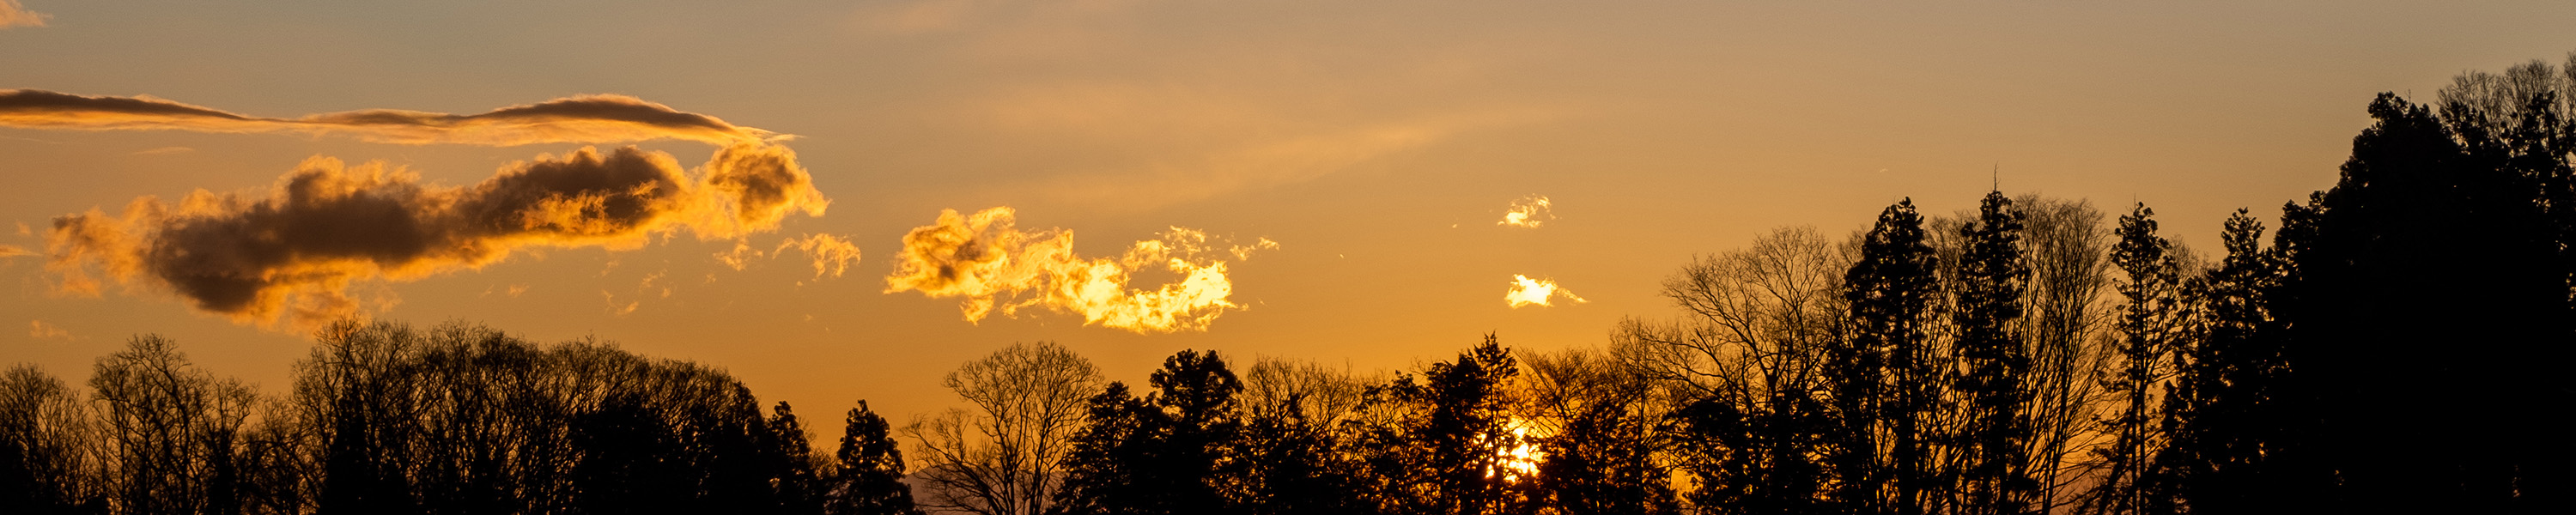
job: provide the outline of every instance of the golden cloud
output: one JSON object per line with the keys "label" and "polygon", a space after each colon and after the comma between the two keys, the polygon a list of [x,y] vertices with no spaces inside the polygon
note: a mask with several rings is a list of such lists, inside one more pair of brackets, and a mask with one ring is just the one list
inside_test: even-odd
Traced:
{"label": "golden cloud", "polygon": [[1551,299],[1560,296],[1576,303],[1584,303],[1588,301],[1561,287],[1552,280],[1534,279],[1516,273],[1510,287],[1506,294],[1505,299],[1510,308],[1516,308],[1531,304],[1544,307],[1552,306]]}
{"label": "golden cloud", "polygon": [[17,0],[0,0],[0,29],[15,27],[41,27],[46,26],[46,20],[51,16],[44,14],[25,10]]}
{"label": "golden cloud", "polygon": [[69,130],[177,130],[217,133],[282,133],[346,136],[372,142],[404,144],[465,144],[503,146],[548,143],[608,143],[666,139],[692,140],[721,145],[741,145],[785,138],[768,131],[733,125],[711,116],[678,111],[664,105],[622,95],[583,95],[503,108],[480,114],[466,115],[387,109],[375,109],[315,114],[293,119],[255,117],[148,96],[123,97],[78,95],[38,90],[0,90],[0,127]]}
{"label": "golden cloud", "polygon": [[748,141],[723,148],[692,174],[667,154],[626,147],[604,152],[588,146],[564,156],[541,155],[533,161],[508,164],[493,177],[468,187],[440,187],[424,184],[415,174],[377,162],[351,166],[331,157],[313,157],[280,179],[268,196],[254,198],[197,190],[175,205],[150,196],[135,199],[117,216],[97,210],[56,218],[47,236],[48,267],[59,293],[97,295],[105,283],[176,293],[201,310],[226,315],[238,322],[272,326],[282,318],[300,328],[358,313],[361,303],[346,294],[352,282],[380,279],[404,281],[498,262],[521,247],[600,247],[615,250],[641,247],[653,236],[685,230],[702,240],[733,239],[772,229],[791,212],[820,216],[828,204],[787,147]]}
{"label": "golden cloud", "polygon": [[826,275],[836,278],[842,276],[849,266],[859,261],[861,257],[861,251],[849,240],[825,234],[815,234],[803,239],[789,238],[785,240],[772,252],[773,256],[780,255],[792,248],[803,251],[811,257],[816,279],[823,279]]}
{"label": "golden cloud", "polygon": [[[1221,249],[1209,246],[1205,232],[1174,226],[1159,239],[1135,242],[1120,257],[1084,258],[1074,252],[1071,230],[1020,231],[1014,227],[1016,213],[1009,207],[995,207],[968,216],[944,209],[935,223],[909,231],[895,271],[887,277],[887,293],[918,291],[929,297],[964,297],[961,308],[964,319],[976,323],[998,309],[1006,316],[1016,316],[1019,309],[1042,306],[1053,311],[1083,315],[1086,325],[1098,325],[1146,334],[1191,330],[1203,331],[1226,310],[1244,308],[1228,300],[1232,290],[1226,263],[1207,256],[1230,254],[1247,260],[1254,250],[1277,249],[1278,243],[1262,238],[1254,244]],[[1130,287],[1132,273],[1156,268],[1173,274],[1179,278],[1150,290]]]}
{"label": "golden cloud", "polygon": [[1548,197],[1533,195],[1512,201],[1509,208],[1503,218],[1497,225],[1526,228],[1538,228],[1547,221],[1556,219],[1552,212],[1552,203]]}

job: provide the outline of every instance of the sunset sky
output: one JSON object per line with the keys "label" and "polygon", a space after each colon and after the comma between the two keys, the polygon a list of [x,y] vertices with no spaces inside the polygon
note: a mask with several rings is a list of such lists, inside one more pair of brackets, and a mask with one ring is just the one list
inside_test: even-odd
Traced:
{"label": "sunset sky", "polygon": [[[283,393],[312,317],[350,313],[423,325],[476,321],[545,342],[593,336],[645,354],[715,364],[813,417],[863,398],[897,418],[948,406],[942,373],[1015,341],[1058,340],[1129,382],[1178,349],[1216,349],[1243,364],[1265,354],[1383,371],[1450,354],[1492,332],[1515,348],[1596,346],[1620,318],[1669,316],[1658,282],[1693,255],[1733,250],[1773,227],[1809,224],[1832,236],[1863,229],[1880,208],[1908,196],[1934,214],[1969,208],[1987,188],[2087,199],[2109,212],[2143,200],[2178,239],[2209,249],[2224,215],[2242,206],[2269,220],[2284,202],[2330,185],[2376,92],[2429,97],[2453,76],[2576,51],[2576,3],[2460,5],[2413,2],[2178,2],[1346,2],[652,1],[228,2],[0,0],[0,90],[0,128],[0,304],[0,362],[32,362],[75,382],[136,333],[171,336],[203,367]],[[296,261],[273,304],[110,268],[153,244],[235,246],[211,230],[156,241],[155,228],[190,219],[238,217],[300,170],[355,191],[413,191],[413,208],[452,214],[512,202],[577,213],[618,212],[617,200],[513,197],[508,174],[592,166],[647,174],[650,221],[597,228],[510,210],[513,232],[458,228],[403,255],[399,266]],[[938,276],[944,236],[1013,261],[965,267],[973,282]],[[58,218],[126,232],[134,241],[65,243]],[[127,219],[127,206],[150,195],[171,214]],[[394,238],[371,227],[310,245]]]}

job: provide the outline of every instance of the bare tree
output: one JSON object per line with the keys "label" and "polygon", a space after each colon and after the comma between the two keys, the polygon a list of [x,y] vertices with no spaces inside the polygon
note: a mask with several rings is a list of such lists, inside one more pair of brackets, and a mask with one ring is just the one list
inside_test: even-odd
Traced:
{"label": "bare tree", "polygon": [[[1816,494],[1830,487],[1825,465],[1830,432],[1828,368],[1835,349],[1847,336],[1849,320],[1842,294],[1842,276],[1851,267],[1853,247],[1832,243],[1809,227],[1790,227],[1757,238],[1749,248],[1695,259],[1665,281],[1663,294],[1683,310],[1680,319],[1662,323],[1630,318],[1613,330],[1611,353],[1638,375],[1659,385],[1674,401],[1691,405],[1677,410],[1692,435],[1674,440],[1682,444],[1674,449],[1683,468],[1699,476],[1691,496],[1698,509],[1789,510],[1823,509]],[[1717,436],[1741,434],[1739,441],[1719,441]]]}
{"label": "bare tree", "polygon": [[901,432],[918,442],[917,453],[925,466],[917,476],[929,489],[927,508],[990,515],[1038,515],[1062,479],[1058,461],[1069,449],[1068,440],[1083,422],[1085,402],[1102,381],[1094,364],[1056,343],[1016,344],[966,364],[948,374],[943,383],[970,405],[914,421]]}
{"label": "bare tree", "polygon": [[85,504],[94,510],[105,501],[100,483],[108,479],[107,471],[99,469],[101,462],[88,409],[64,382],[40,371],[33,365],[21,364],[0,375],[0,506],[15,506],[34,514],[74,513],[82,511]]}
{"label": "bare tree", "polygon": [[119,511],[127,513],[240,513],[240,463],[236,462],[238,441],[257,396],[238,380],[220,379],[191,365],[170,340],[152,334],[134,338],[126,350],[100,359],[90,382],[103,415],[107,437],[113,446],[113,498]]}
{"label": "bare tree", "polygon": [[2024,414],[2033,433],[2024,454],[2032,462],[2022,466],[2041,484],[2035,503],[2038,513],[2052,513],[2080,491],[2082,484],[2093,480],[2085,458],[2091,448],[2104,443],[2105,435],[2092,426],[2097,404],[2106,400],[2099,384],[2113,354],[2102,342],[2106,320],[2111,314],[2103,294],[2110,286],[2109,233],[2102,225],[2102,214],[2087,201],[2023,195],[2015,206],[2026,216],[2022,242],[2030,273],[2021,330],[2032,364],[2023,383],[2029,396]]}
{"label": "bare tree", "polygon": [[1345,369],[1330,368],[1318,363],[1267,357],[1261,357],[1244,374],[1244,404],[1254,417],[1293,417],[1314,430],[1325,430],[1350,417],[1360,408],[1369,383]]}

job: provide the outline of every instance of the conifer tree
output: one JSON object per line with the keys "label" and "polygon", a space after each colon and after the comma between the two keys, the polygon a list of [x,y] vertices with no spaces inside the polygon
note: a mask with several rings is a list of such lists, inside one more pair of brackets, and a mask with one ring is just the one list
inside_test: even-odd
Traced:
{"label": "conifer tree", "polygon": [[1963,371],[1957,387],[1966,408],[1965,420],[1958,444],[1962,457],[1960,492],[1964,513],[2001,515],[2025,513],[2038,486],[2030,476],[2027,444],[2032,434],[2022,413],[2029,396],[2024,381],[2030,362],[2017,325],[2024,313],[2021,300],[2030,274],[2020,244],[2022,217],[2009,198],[1998,191],[1989,193],[1981,203],[1978,220],[1961,228],[1966,247],[1961,258],[1955,320],[1959,333],[1956,349]]}
{"label": "conifer tree", "polygon": [[824,490],[825,503],[824,512],[830,515],[918,515],[922,512],[915,506],[909,486],[902,482],[906,467],[897,441],[890,435],[888,422],[870,409],[865,400],[847,413],[844,434],[839,440],[836,456],[837,467]]}
{"label": "conifer tree", "polygon": [[1927,242],[1924,220],[1907,198],[1884,209],[1862,243],[1860,258],[1845,276],[1843,294],[1855,323],[1850,352],[1837,358],[1835,381],[1844,392],[1837,397],[1867,396],[1875,401],[1845,402],[1845,431],[1883,433],[1889,441],[1887,455],[1881,459],[1884,480],[1867,476],[1863,487],[1875,493],[1879,484],[1892,483],[1894,492],[1883,504],[1887,512],[1903,515],[1925,514],[1926,495],[1939,493],[1930,452],[1935,440],[1925,437],[1939,400],[1937,383],[1942,362],[1936,359],[1929,339],[1939,287],[1935,252]]}

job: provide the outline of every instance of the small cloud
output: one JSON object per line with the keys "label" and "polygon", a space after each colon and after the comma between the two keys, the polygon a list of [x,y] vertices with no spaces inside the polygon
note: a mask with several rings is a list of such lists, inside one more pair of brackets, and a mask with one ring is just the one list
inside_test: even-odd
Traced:
{"label": "small cloud", "polygon": [[736,271],[745,271],[753,259],[762,257],[762,253],[750,246],[747,240],[737,240],[735,245],[730,251],[715,253],[714,257],[720,262]]}
{"label": "small cloud", "polygon": [[1265,237],[1258,237],[1256,243],[1249,245],[1234,246],[1229,248],[1229,252],[1242,261],[1248,261],[1255,250],[1276,250],[1280,248],[1280,244]]}
{"label": "small cloud", "polygon": [[779,256],[789,249],[798,249],[810,255],[815,272],[815,279],[819,280],[828,275],[836,278],[842,276],[848,267],[861,259],[861,251],[847,239],[824,234],[815,234],[803,239],[789,238],[783,241],[772,253],[773,257]]}
{"label": "small cloud", "polygon": [[1546,221],[1555,219],[1551,209],[1552,203],[1548,197],[1533,195],[1511,202],[1510,208],[1498,225],[1527,228],[1539,228]]}
{"label": "small cloud", "polygon": [[1509,307],[1516,308],[1526,305],[1552,306],[1551,299],[1560,296],[1578,303],[1584,303],[1588,301],[1559,286],[1553,280],[1533,279],[1516,273],[1511,288],[1507,291],[1505,299]]}
{"label": "small cloud", "polygon": [[170,146],[138,151],[133,154],[138,155],[162,155],[195,152],[194,148],[179,146]]}
{"label": "small cloud", "polygon": [[0,0],[0,29],[15,27],[44,27],[50,15],[25,10],[17,0]]}
{"label": "small cloud", "polygon": [[34,236],[30,226],[22,222],[15,222],[16,234],[20,236]]}
{"label": "small cloud", "polygon": [[42,340],[49,340],[70,341],[76,338],[69,332],[59,327],[37,320],[30,320],[30,329],[28,333],[31,338]]}
{"label": "small cloud", "polygon": [[506,295],[512,298],[516,298],[522,295],[529,289],[528,285],[522,284],[514,284],[507,287],[506,291]]}
{"label": "small cloud", "polygon": [[0,245],[0,258],[9,258],[23,256],[34,256],[38,254],[21,247],[6,245]]}
{"label": "small cloud", "polygon": [[603,290],[602,293],[608,312],[617,317],[623,317],[634,312],[640,308],[640,301],[630,301],[621,306],[616,301],[616,297],[613,293]]}

